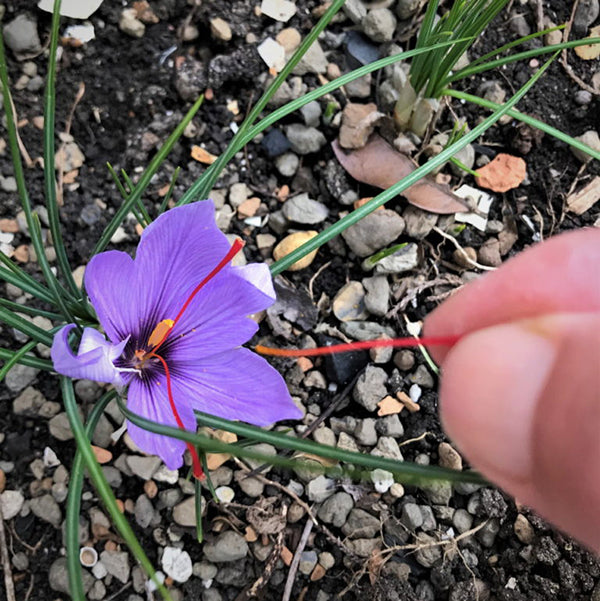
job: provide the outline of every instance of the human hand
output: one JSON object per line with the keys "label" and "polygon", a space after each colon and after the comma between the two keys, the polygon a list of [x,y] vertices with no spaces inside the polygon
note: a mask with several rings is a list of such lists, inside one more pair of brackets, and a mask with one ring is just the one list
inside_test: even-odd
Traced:
{"label": "human hand", "polygon": [[440,401],[443,426],[474,466],[509,493],[596,551],[600,552],[600,348],[600,229],[587,229],[553,238],[526,251],[494,272],[467,286],[433,312],[425,322],[425,336],[461,335],[459,342],[452,349],[432,348],[432,355],[442,366]]}

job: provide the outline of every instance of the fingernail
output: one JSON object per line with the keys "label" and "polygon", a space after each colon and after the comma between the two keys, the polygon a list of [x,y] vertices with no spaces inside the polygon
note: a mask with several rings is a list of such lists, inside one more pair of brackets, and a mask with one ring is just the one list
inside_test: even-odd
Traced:
{"label": "fingernail", "polygon": [[446,429],[473,465],[493,479],[528,479],[533,463],[533,426],[535,417],[543,419],[543,415],[536,415],[542,394],[556,355],[556,349],[550,338],[544,336],[542,330],[532,329],[530,321],[519,324],[502,325],[475,332],[459,342],[452,350],[444,363],[441,393],[442,416]]}

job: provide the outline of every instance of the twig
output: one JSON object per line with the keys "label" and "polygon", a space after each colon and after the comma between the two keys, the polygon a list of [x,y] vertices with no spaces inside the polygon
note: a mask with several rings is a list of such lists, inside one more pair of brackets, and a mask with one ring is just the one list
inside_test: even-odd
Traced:
{"label": "twig", "polygon": [[6,533],[4,525],[4,519],[1,507],[0,508],[0,554],[4,577],[4,581],[7,598],[6,596],[7,601],[16,601],[15,591],[9,554],[6,539]]}
{"label": "twig", "polygon": [[328,261],[318,269],[316,273],[312,276],[309,282],[309,286],[308,287],[310,297],[314,302],[313,290],[313,286],[314,282],[318,277],[325,269],[331,265],[332,261]]}
{"label": "twig", "polygon": [[[59,206],[63,205],[64,166],[64,151],[66,144],[64,141],[59,148],[58,155],[59,157],[57,191],[57,202]],[[65,124],[65,134],[69,136],[76,108],[85,93],[85,83],[80,82],[79,87],[70,111]]]}
{"label": "twig", "polygon": [[12,96],[9,96],[11,104],[11,109],[13,117],[15,124],[15,132],[19,149],[21,153],[22,157],[25,162],[27,168],[33,167],[35,163],[31,158],[20,136],[18,128],[16,125],[18,122],[18,118],[16,108]]}
{"label": "twig", "polygon": [[313,523],[309,518],[306,523],[300,540],[295,551],[290,567],[285,585],[282,601],[289,601],[290,599],[295,577],[298,569],[301,555],[306,545],[313,526]]}
{"label": "twig", "polygon": [[[576,75],[572,68],[568,63],[567,50],[565,47],[562,51],[561,56],[559,60],[568,76],[583,89],[596,96],[600,96],[600,92],[586,83]],[[570,17],[565,26],[563,33],[563,43],[568,41],[575,14],[579,5],[579,0],[574,1]]]}
{"label": "twig", "polygon": [[497,269],[489,266],[485,266],[475,261],[470,258],[462,247],[454,237],[446,233],[442,230],[434,225],[433,230],[441,236],[451,242],[461,254],[468,263],[474,267],[486,271],[494,271]]}

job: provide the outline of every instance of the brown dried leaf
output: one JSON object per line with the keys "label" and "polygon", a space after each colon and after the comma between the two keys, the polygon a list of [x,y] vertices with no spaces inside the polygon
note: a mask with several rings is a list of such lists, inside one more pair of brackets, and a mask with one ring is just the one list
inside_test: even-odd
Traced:
{"label": "brown dried leaf", "polygon": [[282,531],[286,526],[286,519],[284,514],[281,509],[276,507],[278,500],[277,496],[269,498],[259,498],[254,505],[249,507],[246,513],[246,517],[254,531],[258,534],[276,534]]}
{"label": "brown dried leaf", "polygon": [[[387,189],[417,169],[415,163],[408,157],[400,153],[390,146],[384,139],[377,135],[373,135],[364,147],[347,153],[339,146],[337,139],[332,146],[337,158],[346,171],[354,178],[361,182],[383,189]],[[450,214],[469,210],[460,198],[428,178],[424,178],[401,193],[413,205],[424,210],[439,214]]]}
{"label": "brown dried leaf", "polygon": [[580,215],[588,211],[594,204],[600,200],[600,176],[596,176],[588,185],[568,197],[566,201],[568,210],[578,215]]}

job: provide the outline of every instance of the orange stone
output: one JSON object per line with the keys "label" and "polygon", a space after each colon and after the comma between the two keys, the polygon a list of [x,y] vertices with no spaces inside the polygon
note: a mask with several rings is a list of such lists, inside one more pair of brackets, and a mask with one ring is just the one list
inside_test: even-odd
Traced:
{"label": "orange stone", "polygon": [[245,201],[240,204],[237,209],[239,218],[242,219],[254,216],[260,206],[260,199],[257,197],[251,197]]}
{"label": "orange stone", "polygon": [[18,222],[14,219],[0,219],[0,231],[7,233],[16,233],[19,231],[19,227]]}
{"label": "orange stone", "polygon": [[390,415],[399,413],[404,409],[404,405],[400,402],[392,397],[388,395],[377,404],[379,408],[377,415],[382,416]]}
{"label": "orange stone", "polygon": [[522,183],[526,176],[527,167],[525,161],[521,158],[503,153],[499,153],[491,162],[477,170],[478,175],[477,184],[482,187],[501,193],[516,188]]}
{"label": "orange stone", "polygon": [[105,464],[112,460],[112,453],[109,451],[100,447],[93,445],[91,445],[94,453],[99,464]]}
{"label": "orange stone", "polygon": [[195,160],[201,163],[209,165],[214,163],[217,159],[217,157],[198,145],[193,145],[191,151],[191,157]]}

